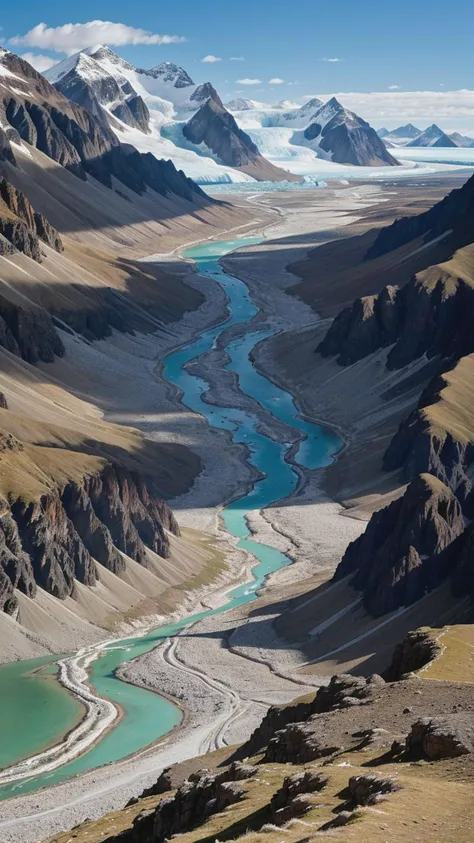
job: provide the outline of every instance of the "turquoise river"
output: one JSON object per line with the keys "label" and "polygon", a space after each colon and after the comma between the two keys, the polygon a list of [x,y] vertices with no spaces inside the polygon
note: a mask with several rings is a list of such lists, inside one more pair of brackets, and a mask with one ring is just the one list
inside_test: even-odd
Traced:
{"label": "turquoise river", "polygon": [[[239,539],[239,545],[254,555],[253,581],[230,590],[225,607],[203,612],[176,623],[158,628],[140,637],[113,641],[90,667],[90,684],[98,694],[118,704],[124,715],[115,727],[87,752],[56,770],[7,785],[0,789],[0,800],[57,783],[76,774],[124,758],[155,742],[181,722],[181,711],[168,700],[155,693],[130,685],[116,678],[115,672],[119,665],[145,653],[195,620],[254,600],[264,580],[269,574],[290,563],[289,558],[271,547],[252,541],[246,519],[249,511],[258,510],[291,494],[298,485],[297,471],[286,459],[292,444],[275,442],[258,431],[258,420],[251,412],[208,405],[201,398],[209,387],[205,381],[186,372],[186,364],[212,348],[220,334],[231,326],[247,323],[260,311],[251,298],[246,283],[223,272],[219,258],[236,249],[259,242],[263,238],[243,238],[203,244],[187,250],[183,256],[193,260],[199,273],[213,278],[221,284],[228,298],[228,318],[182,348],[168,355],[165,360],[164,377],[182,391],[184,404],[192,410],[205,415],[212,427],[228,430],[235,442],[245,443],[249,451],[249,461],[264,475],[247,494],[224,508],[221,514],[227,530]],[[66,733],[81,717],[81,706],[54,680],[51,657],[6,665],[0,668],[0,768],[4,768],[51,745]],[[293,461],[307,468],[323,467],[331,462],[341,443],[335,432],[301,418],[290,394],[276,386],[254,369],[248,355],[256,343],[273,334],[272,330],[255,330],[229,342],[227,349],[230,360],[225,367],[237,374],[242,392],[253,397],[276,418],[300,432],[302,438]]]}

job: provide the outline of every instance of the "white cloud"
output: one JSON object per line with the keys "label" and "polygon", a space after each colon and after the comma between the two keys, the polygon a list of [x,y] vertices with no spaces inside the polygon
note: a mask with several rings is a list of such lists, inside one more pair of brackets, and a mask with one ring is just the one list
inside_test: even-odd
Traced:
{"label": "white cloud", "polygon": [[334,95],[340,100],[343,105],[357,113],[364,118],[375,123],[380,120],[391,120],[396,121],[398,125],[404,122],[414,122],[418,120],[427,125],[433,122],[448,121],[452,124],[461,125],[460,121],[474,123],[474,90],[442,91],[395,91],[360,93],[354,92],[349,93],[313,94],[305,96],[304,100],[317,96],[327,100]]}
{"label": "white cloud", "polygon": [[278,77],[274,77],[269,80],[269,84],[275,85],[279,85],[284,84],[285,80],[282,80],[284,79]]}
{"label": "white cloud", "polygon": [[260,84],[262,83],[262,80],[255,78],[242,78],[244,79],[239,79],[237,80],[237,84],[245,85],[250,86]]}
{"label": "white cloud", "polygon": [[241,62],[245,61],[245,57],[243,56],[232,56],[231,58],[230,56],[230,61],[236,61]]}
{"label": "white cloud", "polygon": [[82,23],[69,23],[56,27],[49,27],[44,23],[40,23],[23,35],[18,35],[9,40],[12,45],[22,45],[71,54],[82,49],[99,44],[114,46],[135,45],[158,45],[182,42],[186,40],[183,36],[157,34],[141,29],[132,27],[125,24],[99,20]]}
{"label": "white cloud", "polygon": [[342,59],[337,57],[334,57],[330,58],[323,58],[322,60],[323,62],[334,63],[338,63],[344,60]]}
{"label": "white cloud", "polygon": [[400,86],[398,85],[392,85],[388,87],[388,90],[393,91],[400,90]]}
{"label": "white cloud", "polygon": [[204,57],[201,60],[202,63],[214,63],[222,61],[222,58],[215,56],[211,54]]}
{"label": "white cloud", "polygon": [[54,59],[49,56],[41,54],[36,54],[31,52],[27,52],[23,54],[22,53],[21,57],[41,73],[55,65],[59,63],[60,59]]}

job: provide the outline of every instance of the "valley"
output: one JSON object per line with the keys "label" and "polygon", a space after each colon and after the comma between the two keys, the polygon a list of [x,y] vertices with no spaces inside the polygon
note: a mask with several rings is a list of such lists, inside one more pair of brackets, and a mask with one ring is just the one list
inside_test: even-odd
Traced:
{"label": "valley", "polygon": [[[275,76],[268,80],[268,103],[243,96],[265,82],[242,73],[232,97],[177,63],[130,61],[107,45],[121,46],[124,32],[88,44],[87,29],[108,33],[109,21],[59,27],[70,43],[59,58],[0,50],[0,843],[140,843],[217,843],[245,836],[252,843],[311,840],[328,831],[338,839],[386,843],[387,835],[402,843],[412,822],[415,843],[468,843],[474,822],[469,788],[474,775],[473,685],[474,513],[474,339],[474,161],[468,131],[439,122],[388,118],[379,131],[345,104],[353,99],[370,109],[373,97],[346,93],[273,100],[275,87],[301,85]],[[135,31],[140,48],[187,43],[186,38]],[[206,66],[247,59],[209,55],[199,60]],[[45,23],[23,38],[51,38]],[[426,817],[413,808],[426,793]]]}
{"label": "valley", "polygon": [[[169,656],[167,639],[170,631],[179,632],[183,621],[144,638],[131,639],[128,645],[129,659],[142,652],[140,659],[120,668],[120,676],[147,689],[151,687],[185,701],[185,725],[166,744],[128,761],[116,763],[102,782],[100,799],[94,795],[94,771],[55,787],[53,800],[60,799],[60,808],[47,808],[47,792],[43,793],[40,816],[33,810],[28,820],[28,800],[34,800],[34,795],[3,803],[12,817],[1,827],[8,839],[15,839],[19,832],[26,841],[34,819],[35,832],[39,821],[46,835],[58,815],[70,825],[95,810],[104,813],[105,799],[109,807],[119,806],[136,787],[133,782],[152,781],[158,757],[163,764],[202,752],[204,748],[236,741],[247,734],[251,723],[257,724],[265,707],[277,700],[288,700],[321,681],[321,668],[315,673],[306,671],[298,647],[290,656],[275,637],[272,622],[279,610],[266,617],[266,605],[276,599],[284,605],[294,599],[299,606],[298,594],[303,593],[306,604],[309,583],[323,582],[350,540],[357,537],[365,525],[364,520],[347,518],[320,486],[318,466],[322,458],[318,439],[316,455],[306,440],[297,445],[301,435],[294,426],[297,422],[290,399],[273,387],[268,390],[268,398],[247,356],[253,347],[252,358],[276,379],[281,379],[284,368],[273,370],[279,355],[271,363],[259,353],[270,347],[268,337],[272,332],[283,347],[285,334],[278,334],[279,326],[288,328],[289,313],[285,288],[291,279],[285,268],[297,257],[301,259],[319,242],[344,235],[346,226],[349,231],[368,225],[363,220],[377,214],[381,220],[388,220],[400,203],[397,192],[369,189],[340,187],[332,197],[318,190],[312,194],[278,194],[278,209],[270,193],[251,201],[265,219],[265,241],[254,238],[231,241],[231,248],[240,247],[234,255],[224,256],[230,243],[212,244],[190,249],[184,256],[196,260],[200,277],[190,283],[229,284],[226,299],[222,298],[218,307],[228,309],[225,322],[165,360],[163,371],[164,383],[172,381],[183,395],[180,402],[182,418],[175,423],[175,432],[185,436],[181,441],[189,446],[192,426],[203,422],[195,414],[187,421],[184,404],[207,415],[212,428],[230,429],[236,436],[237,460],[231,470],[220,469],[220,488],[201,475],[190,493],[171,502],[186,537],[199,528],[228,542],[229,532],[244,539],[243,549],[258,557],[263,553],[261,574],[254,570],[254,584],[245,583],[224,597],[232,585],[228,575],[210,590],[206,586],[190,600],[218,606],[218,613],[204,609],[202,620],[188,628],[194,617],[184,618],[184,637],[178,634]],[[211,675],[218,682],[206,704],[222,706],[225,725],[217,744],[209,743],[200,708],[202,681],[209,682],[209,674],[202,670],[202,636],[215,636],[218,649],[208,648],[207,661],[213,664]],[[297,497],[304,502],[304,509],[292,506],[292,500],[279,502],[289,494],[281,485],[275,486],[268,469],[272,458],[279,465],[278,484],[283,482],[281,455],[286,452],[291,455],[288,478],[292,475],[291,464],[295,464],[305,483],[299,482]],[[105,760],[103,753],[115,732],[127,734],[127,714],[106,739],[71,765],[58,768],[57,780],[88,768],[96,757],[99,764]],[[252,511],[243,521],[242,499],[224,510],[216,523],[216,503],[236,496],[236,489],[256,481],[255,468],[267,474],[271,498],[261,481],[249,495]],[[312,315],[307,306],[295,300],[291,317],[295,329],[304,332]],[[106,677],[112,664],[118,666],[124,657],[112,645],[110,656],[95,663]],[[337,615],[344,603],[343,595],[318,612],[320,625],[324,629],[324,618]],[[248,571],[249,557],[235,546],[234,577],[243,564],[242,573]],[[401,621],[392,620],[394,644],[410,626],[411,616]],[[150,725],[156,720],[159,731],[173,722],[158,708],[155,716],[153,706],[150,710]],[[219,653],[227,628],[232,629],[232,645],[224,661]],[[261,253],[273,279],[271,294],[262,282]],[[230,455],[225,434],[217,434],[221,456],[215,464],[223,467],[223,453]],[[240,291],[239,282],[232,277],[244,278],[260,311]],[[139,385],[128,398],[134,410],[133,424],[137,424]],[[277,634],[292,635],[284,612],[276,627]],[[239,668],[243,682],[241,690],[235,685],[235,659],[242,665],[248,664],[249,669]],[[284,567],[270,578],[261,597],[262,580],[275,564]],[[230,380],[215,380],[213,373],[217,366],[222,371],[229,370]],[[334,422],[324,412],[312,409],[309,417]],[[107,342],[90,357],[90,364],[98,352],[102,361],[107,360]],[[351,660],[351,640],[361,633],[353,631],[343,647]],[[238,705],[226,695],[230,674]],[[214,261],[219,256],[232,276],[225,275]],[[131,352],[132,345],[115,344],[116,352]],[[325,634],[324,651],[329,653],[335,647]],[[209,470],[215,472],[203,449],[200,455]],[[330,672],[330,657],[322,660],[322,671]],[[432,194],[446,189],[442,182],[433,184]],[[26,792],[42,782],[29,779],[26,783]],[[370,646],[370,626],[366,627],[362,639]],[[109,698],[120,700],[109,684],[106,693]],[[318,549],[318,567],[314,574],[314,547]],[[216,317],[208,312],[199,317],[209,322]],[[246,608],[246,604],[257,597],[256,609]],[[253,626],[261,642],[255,650]],[[64,378],[64,363],[54,365]],[[300,429],[311,436],[312,424]],[[229,297],[237,297],[229,314]],[[290,486],[296,488],[297,476],[293,474]],[[163,645],[146,654],[162,638]],[[9,795],[25,789],[17,784]],[[195,325],[183,326],[185,332],[194,331]],[[250,528],[252,532],[251,543],[244,538]],[[286,576],[285,567],[291,559],[293,563],[287,570],[292,576]],[[359,647],[361,656],[368,651],[364,644]],[[338,417],[337,428],[347,435]],[[231,597],[236,608],[224,604]],[[333,441],[332,450],[338,449],[337,436]],[[84,374],[85,358],[81,355],[81,368]],[[276,210],[281,220],[271,221]],[[131,422],[132,417],[124,417],[122,408],[122,421]],[[151,742],[144,732],[144,746]],[[413,188],[414,197],[419,202],[419,193]],[[250,444],[250,466],[246,456]],[[237,479],[234,468],[241,465]],[[385,650],[380,652],[381,664],[384,659]],[[387,642],[387,658],[390,646],[391,636]],[[25,820],[14,820],[15,813]],[[151,433],[149,421],[144,429]],[[329,235],[330,219],[334,226]]]}

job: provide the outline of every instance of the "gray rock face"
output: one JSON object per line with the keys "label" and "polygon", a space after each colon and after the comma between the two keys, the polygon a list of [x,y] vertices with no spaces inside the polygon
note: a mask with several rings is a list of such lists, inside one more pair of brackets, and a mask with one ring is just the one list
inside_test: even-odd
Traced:
{"label": "gray rock face", "polygon": [[250,163],[256,163],[261,157],[257,147],[246,133],[240,129],[232,115],[220,104],[210,98],[183,128],[183,133],[187,139],[196,144],[205,143],[226,164],[233,167],[240,167]]}
{"label": "gray rock face", "polygon": [[[147,566],[147,547],[163,558],[169,557],[169,541],[167,532],[179,535],[178,525],[168,505],[156,495],[152,482],[117,465],[107,465],[99,475],[84,478],[81,484],[71,482],[56,494],[50,493],[30,503],[19,499],[3,505],[3,514],[0,518],[0,566],[3,572],[0,584],[4,611],[13,611],[12,593],[4,577],[16,588],[33,598],[37,584],[59,599],[75,595],[75,580],[92,587],[99,577],[94,559],[116,574],[126,569],[118,550],[122,550],[140,564]],[[12,436],[1,435],[0,448],[12,450],[23,448]]]}
{"label": "gray rock face", "polygon": [[402,288],[384,287],[380,294],[357,299],[351,307],[343,309],[335,319],[317,350],[323,357],[336,356],[339,365],[350,365],[378,350],[393,345],[387,357],[387,368],[398,370],[424,354],[430,358],[436,355],[447,357],[467,354],[474,350],[474,338],[470,329],[471,317],[474,312],[474,290],[461,279],[454,279],[440,267],[433,267],[428,277],[415,278]]}
{"label": "gray rock face", "polygon": [[413,723],[411,730],[406,740],[406,751],[409,755],[421,753],[432,761],[457,757],[474,752],[474,729],[471,716],[467,712],[449,717],[424,718]]}
{"label": "gray rock face", "polygon": [[390,682],[401,680],[404,675],[421,669],[430,663],[441,651],[441,646],[435,639],[430,631],[421,629],[409,632],[405,638],[395,649],[393,654],[391,663],[385,674],[386,680]]}
{"label": "gray rock face", "polygon": [[166,83],[170,83],[175,87],[179,89],[194,85],[194,82],[187,72],[181,67],[171,62],[163,62],[154,68],[147,70],[139,68],[137,72],[147,75],[155,79],[159,79]]}
{"label": "gray rock face", "polygon": [[392,793],[400,790],[400,786],[392,779],[379,777],[373,774],[350,776],[348,788],[355,806],[365,806],[375,804]]}
{"label": "gray rock face", "polygon": [[[59,234],[44,216],[34,211],[33,207],[25,195],[2,178],[0,178],[0,230],[4,237],[9,240],[18,249],[41,263],[42,258],[38,239],[50,246],[58,252],[62,252],[64,248]],[[7,212],[10,211],[17,219],[10,222],[10,215],[5,216],[5,210],[2,215],[2,203]],[[26,229],[20,224],[22,221],[26,225]]]}
{"label": "gray rock face", "polygon": [[0,127],[0,161],[7,161],[12,164],[16,166],[16,160],[8,137],[3,127]]}
{"label": "gray rock face", "polygon": [[328,779],[321,774],[314,771],[310,770],[284,778],[282,787],[271,797],[272,822],[279,826],[283,825],[291,819],[305,814],[311,808],[312,802],[304,797],[308,794],[319,792],[327,785]]}
{"label": "gray rock face", "polygon": [[54,328],[50,315],[45,311],[39,308],[24,309],[0,296],[0,344],[9,351],[20,356],[28,362],[34,364],[39,361],[48,362],[54,362],[55,356],[63,356],[64,352],[63,344]]}
{"label": "gray rock face", "polygon": [[438,584],[443,577],[443,571],[440,565],[440,554],[464,531],[464,522],[459,502],[452,492],[433,476],[424,474],[412,481],[404,495],[385,508],[373,514],[364,533],[349,545],[336,571],[335,580],[353,574],[351,585],[363,592],[364,604],[369,612],[376,617],[404,606],[409,606]]}
{"label": "gray rock face", "polygon": [[269,742],[263,760],[269,763],[285,763],[302,764],[334,754],[340,747],[324,743],[315,735],[311,717],[308,721],[291,724],[276,733]]}
{"label": "gray rock face", "polygon": [[309,141],[317,140],[320,148],[330,154],[332,162],[362,166],[397,166],[398,162],[389,152],[377,133],[366,121],[344,108],[336,98],[331,98],[314,116],[313,121],[304,132],[305,139]]}
{"label": "gray rock face", "polygon": [[199,826],[214,814],[222,812],[226,807],[240,801],[245,796],[245,789],[242,785],[244,769],[251,777],[256,774],[258,768],[246,768],[242,765],[232,765],[219,774],[213,776],[206,770],[197,772],[179,786],[174,796],[162,800],[156,808],[138,815],[134,822],[132,831],[116,838],[109,838],[110,843],[116,839],[125,843],[139,841],[143,843],[161,843],[173,835],[186,832]]}
{"label": "gray rock face", "polygon": [[219,99],[211,96],[183,127],[183,133],[186,139],[197,145],[203,143],[217,155],[222,163],[249,171],[257,179],[289,180],[296,178],[276,167],[266,160],[261,154],[253,141],[237,124],[233,116],[228,112]]}

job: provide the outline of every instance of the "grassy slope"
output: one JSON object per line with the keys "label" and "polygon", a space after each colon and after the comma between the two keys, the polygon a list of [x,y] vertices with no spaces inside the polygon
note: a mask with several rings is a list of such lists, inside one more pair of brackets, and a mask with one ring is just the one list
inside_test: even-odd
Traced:
{"label": "grassy slope", "polygon": [[[474,824],[474,806],[472,800],[472,789],[474,782],[474,759],[470,756],[438,762],[393,762],[386,755],[386,748],[359,748],[360,738],[346,731],[344,745],[334,757],[305,764],[275,764],[263,762],[261,753],[248,760],[259,765],[258,775],[244,783],[246,793],[243,800],[211,818],[193,831],[177,835],[173,839],[182,843],[207,843],[245,838],[250,843],[279,843],[283,840],[293,843],[319,838],[318,831],[344,807],[349,776],[371,773],[394,779],[401,789],[375,806],[357,809],[355,821],[349,825],[332,831],[330,837],[345,843],[389,843],[471,843]],[[311,808],[301,820],[292,820],[283,830],[271,824],[270,797],[282,784],[285,777],[309,769],[320,769],[329,782],[322,791],[310,797]],[[53,836],[46,843],[101,843],[130,828],[136,816],[142,811],[153,809],[163,797],[153,795],[125,809],[108,814],[99,820],[85,823],[68,832]],[[423,671],[424,681],[414,685],[415,695],[420,693],[429,709],[431,699],[435,710],[438,683],[432,685],[430,679],[456,681],[451,670],[445,671],[442,665],[449,665],[448,654],[443,662],[443,655],[428,669]],[[175,766],[172,777],[174,787],[196,769],[205,768],[212,771],[225,765],[230,751],[225,749]],[[460,637],[472,647],[472,626],[452,628],[456,642]],[[391,715],[386,711],[384,715],[375,701],[368,712],[375,726]],[[340,712],[345,719],[352,717],[352,728],[356,733],[359,714],[354,708],[351,713]],[[337,729],[338,711],[329,716],[328,723]],[[443,640],[448,639],[449,630],[444,633]],[[451,647],[451,637],[446,643],[447,648]]]}

